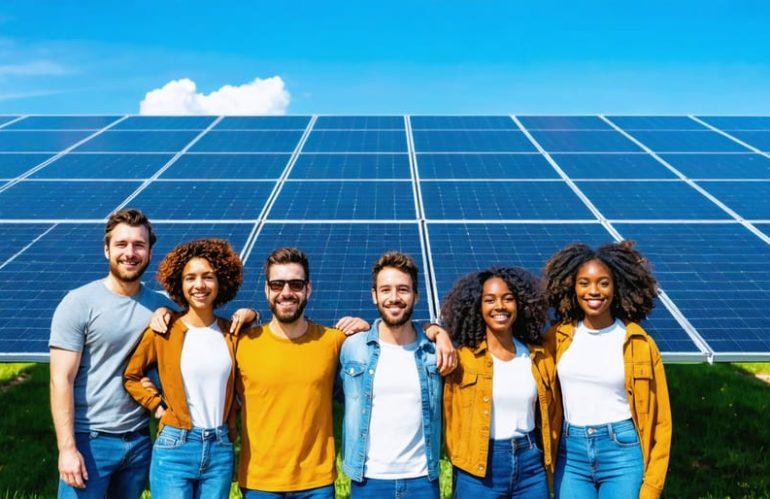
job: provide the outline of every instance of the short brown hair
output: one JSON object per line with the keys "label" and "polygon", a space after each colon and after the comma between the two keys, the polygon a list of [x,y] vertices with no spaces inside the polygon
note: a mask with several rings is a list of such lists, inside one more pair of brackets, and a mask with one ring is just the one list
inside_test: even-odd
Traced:
{"label": "short brown hair", "polygon": [[116,211],[111,214],[106,224],[104,234],[104,244],[108,247],[111,239],[111,233],[114,228],[121,223],[126,224],[132,227],[144,226],[148,233],[150,249],[156,243],[156,237],[151,224],[149,220],[140,209],[129,208]]}
{"label": "short brown hair", "polygon": [[284,247],[274,250],[268,257],[264,265],[265,279],[269,281],[269,270],[272,265],[283,265],[293,263],[299,264],[303,267],[306,281],[310,282],[309,263],[307,256],[300,250],[294,247]]}
{"label": "short brown hair", "polygon": [[178,245],[167,254],[161,262],[156,277],[173,300],[178,304],[186,309],[188,305],[182,290],[183,270],[186,264],[193,258],[201,258],[206,260],[215,271],[219,289],[213,305],[216,308],[232,300],[236,295],[243,280],[243,266],[241,260],[227,241],[220,239],[199,239]]}
{"label": "short brown hair", "polygon": [[372,289],[376,289],[377,279],[378,275],[383,268],[390,267],[397,269],[411,276],[413,291],[418,293],[418,268],[414,259],[407,254],[396,251],[392,251],[384,254],[379,258],[372,268]]}

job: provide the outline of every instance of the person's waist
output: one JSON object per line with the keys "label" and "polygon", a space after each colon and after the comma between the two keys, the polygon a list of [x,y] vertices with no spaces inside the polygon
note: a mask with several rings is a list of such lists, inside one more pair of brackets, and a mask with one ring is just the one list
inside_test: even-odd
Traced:
{"label": "person's waist", "polygon": [[511,438],[490,440],[490,445],[500,448],[510,449],[511,448],[514,450],[526,448],[531,448],[536,446],[536,439],[535,432],[531,431],[524,435],[520,436],[516,436]]}
{"label": "person's waist", "polygon": [[162,431],[168,433],[173,433],[186,440],[198,440],[202,441],[209,440],[218,440],[229,436],[229,429],[227,425],[221,425],[217,427],[210,428],[194,427],[190,429],[179,428],[168,424],[164,426]]}
{"label": "person's waist", "polygon": [[608,435],[633,428],[635,427],[632,419],[628,419],[619,421],[590,425],[575,425],[565,421],[563,425],[563,435],[567,436],[571,435],[576,436],[597,436]]}
{"label": "person's waist", "polygon": [[125,432],[112,432],[97,430],[78,431],[75,433],[82,433],[91,435],[93,437],[99,436],[104,437],[121,438],[119,439],[127,440],[139,437],[150,437],[149,427],[144,427],[139,429]]}

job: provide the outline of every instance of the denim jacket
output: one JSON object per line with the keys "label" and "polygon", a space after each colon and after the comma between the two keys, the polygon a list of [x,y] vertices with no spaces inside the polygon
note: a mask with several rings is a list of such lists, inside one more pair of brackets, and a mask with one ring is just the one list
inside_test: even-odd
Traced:
{"label": "denim jacket", "polygon": [[[362,481],[368,443],[372,406],[374,374],[376,369],[380,352],[378,327],[381,320],[378,319],[369,331],[349,337],[342,346],[340,357],[340,374],[345,402],[342,445],[343,451],[343,470],[353,481]],[[424,435],[429,480],[436,480],[439,476],[439,465],[442,431],[442,379],[436,367],[436,351],[434,343],[430,342],[421,329],[413,324],[417,336],[418,348],[414,351],[421,392]]]}

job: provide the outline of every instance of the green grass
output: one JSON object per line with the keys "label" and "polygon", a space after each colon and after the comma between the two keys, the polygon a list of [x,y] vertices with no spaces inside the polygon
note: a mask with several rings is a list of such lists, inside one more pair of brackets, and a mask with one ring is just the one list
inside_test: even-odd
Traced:
{"label": "green grass", "polygon": [[[674,421],[674,434],[670,467],[665,492],[665,497],[742,497],[749,498],[770,497],[770,386],[754,377],[755,373],[770,374],[770,363],[758,364],[666,365],[671,395]],[[48,364],[0,364],[0,405],[3,409],[0,429],[0,499],[31,499],[55,497],[57,482],[56,458],[57,453],[48,405]],[[448,497],[451,471],[444,461],[441,474],[442,497]],[[338,498],[349,495],[349,481],[342,475],[337,483]],[[9,385],[21,372],[29,374],[25,380]],[[235,483],[230,497],[241,497]]]}

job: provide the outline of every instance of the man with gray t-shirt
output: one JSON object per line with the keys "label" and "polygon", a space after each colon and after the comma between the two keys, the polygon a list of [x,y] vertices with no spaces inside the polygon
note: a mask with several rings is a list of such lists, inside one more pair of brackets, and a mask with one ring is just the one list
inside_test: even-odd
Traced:
{"label": "man with gray t-shirt", "polygon": [[122,379],[128,358],[155,310],[161,307],[173,307],[172,302],[163,295],[147,289],[139,280],[149,263],[155,237],[150,222],[140,210],[128,209],[112,213],[105,227],[104,253],[109,262],[109,273],[106,278],[92,282],[69,292],[60,303],[53,316],[50,341],[51,407],[59,452],[59,497],[138,498],[144,489],[150,464],[151,446],[148,429],[149,419],[145,410],[134,401],[123,388]]}

